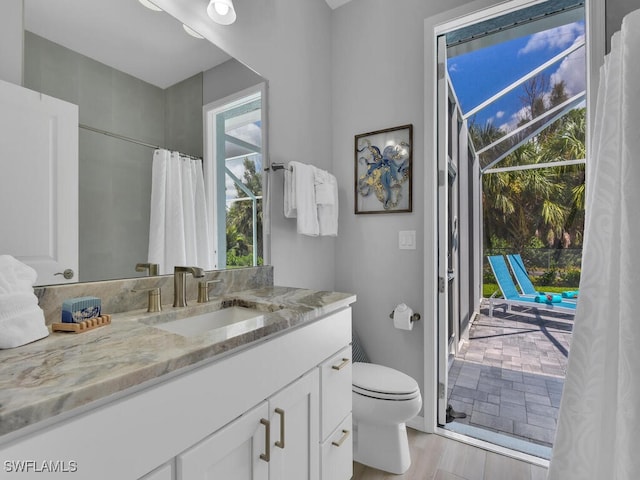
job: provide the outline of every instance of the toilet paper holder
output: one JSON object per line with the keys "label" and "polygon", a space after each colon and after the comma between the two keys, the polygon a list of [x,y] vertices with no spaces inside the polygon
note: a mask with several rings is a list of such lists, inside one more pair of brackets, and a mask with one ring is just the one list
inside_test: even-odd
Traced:
{"label": "toilet paper holder", "polygon": [[[420,314],[416,313],[415,313],[411,316],[410,320],[412,323],[420,320],[421,318]],[[393,319],[394,317],[394,311],[392,311],[389,316],[389,318]]]}

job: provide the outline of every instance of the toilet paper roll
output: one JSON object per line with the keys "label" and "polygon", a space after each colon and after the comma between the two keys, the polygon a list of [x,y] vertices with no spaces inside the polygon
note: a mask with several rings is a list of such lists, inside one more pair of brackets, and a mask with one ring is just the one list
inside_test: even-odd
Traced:
{"label": "toilet paper roll", "polygon": [[401,302],[394,310],[393,317],[394,327],[398,329],[405,330],[413,330],[413,324],[412,319],[413,313],[412,309],[405,304]]}

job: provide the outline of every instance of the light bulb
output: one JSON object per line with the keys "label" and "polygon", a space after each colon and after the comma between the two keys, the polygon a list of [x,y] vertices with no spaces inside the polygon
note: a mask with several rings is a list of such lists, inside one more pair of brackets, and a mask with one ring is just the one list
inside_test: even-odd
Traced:
{"label": "light bulb", "polygon": [[210,0],[207,10],[208,16],[217,23],[223,25],[229,25],[235,22],[236,18],[236,13],[233,5],[232,0]]}
{"label": "light bulb", "polygon": [[227,15],[227,14],[229,10],[229,6],[226,4],[219,2],[215,2],[214,4],[214,8],[219,15],[223,16]]}

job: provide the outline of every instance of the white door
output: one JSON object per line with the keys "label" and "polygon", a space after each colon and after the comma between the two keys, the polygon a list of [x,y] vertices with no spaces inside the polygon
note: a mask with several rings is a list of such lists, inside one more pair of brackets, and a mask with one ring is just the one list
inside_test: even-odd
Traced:
{"label": "white door", "polygon": [[449,194],[450,190],[449,175],[449,102],[448,84],[446,71],[446,40],[445,35],[438,37],[438,65],[437,94],[438,162],[438,323],[438,423],[442,425],[446,424],[447,393],[448,383],[448,364],[450,331],[449,320],[449,260],[450,256],[449,233]]}
{"label": "white door", "polygon": [[0,81],[0,217],[3,232],[0,236],[0,254],[9,254],[34,268],[38,272],[37,285],[76,282],[78,277],[78,106],[10,83]]}
{"label": "white door", "polygon": [[267,480],[269,476],[269,457],[274,448],[266,442],[271,435],[268,417],[269,413],[268,405],[265,401],[185,452],[177,457],[177,480]]}
{"label": "white door", "polygon": [[272,436],[270,469],[270,480],[319,480],[319,390],[318,369],[314,370],[301,378],[277,394],[269,400],[271,419]]}

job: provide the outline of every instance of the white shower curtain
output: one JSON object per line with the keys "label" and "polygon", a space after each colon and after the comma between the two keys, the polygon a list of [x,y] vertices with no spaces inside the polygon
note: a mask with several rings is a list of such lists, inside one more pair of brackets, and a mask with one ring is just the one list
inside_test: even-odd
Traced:
{"label": "white shower curtain", "polygon": [[213,269],[213,260],[211,238],[207,213],[202,162],[164,149],[154,151],[152,174],[152,184],[148,262],[159,264],[159,274],[173,273],[174,265],[195,266],[208,270]]}
{"label": "white shower curtain", "polygon": [[591,154],[588,165],[587,213],[580,293],[555,443],[548,478],[552,480],[635,480],[640,478],[640,454],[637,449],[640,438],[640,217],[637,212],[640,207],[640,10],[626,16],[621,31],[613,36],[611,52],[606,59],[601,73]]}

